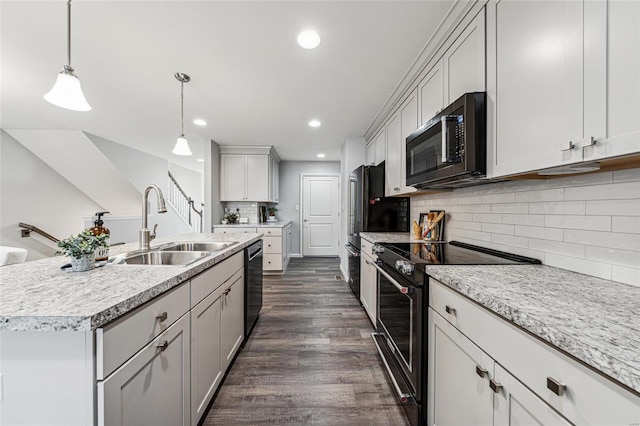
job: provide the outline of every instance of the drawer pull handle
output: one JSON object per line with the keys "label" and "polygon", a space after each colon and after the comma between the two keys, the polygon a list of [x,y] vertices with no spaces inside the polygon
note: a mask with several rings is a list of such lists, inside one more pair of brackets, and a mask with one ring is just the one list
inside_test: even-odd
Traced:
{"label": "drawer pull handle", "polygon": [[163,353],[166,350],[169,344],[167,340],[164,340],[155,347],[159,348]]}
{"label": "drawer pull handle", "polygon": [[566,385],[558,381],[551,377],[547,377],[547,388],[552,391],[555,395],[562,396],[566,391]]}
{"label": "drawer pull handle", "polygon": [[480,365],[476,365],[476,370],[475,368],[476,374],[483,379],[488,372],[488,370],[479,366]]}
{"label": "drawer pull handle", "polygon": [[230,288],[229,288],[225,290],[224,293],[225,296],[229,294],[230,292]]}
{"label": "drawer pull handle", "polygon": [[158,315],[157,315],[156,319],[162,322],[166,321],[168,316],[166,311]]}
{"label": "drawer pull handle", "polygon": [[455,315],[456,313],[456,309],[448,305],[446,305],[445,308],[446,313],[448,314]]}
{"label": "drawer pull handle", "polygon": [[490,383],[489,384],[494,393],[500,393],[500,392],[503,387],[503,385],[494,381],[493,379],[490,379]]}

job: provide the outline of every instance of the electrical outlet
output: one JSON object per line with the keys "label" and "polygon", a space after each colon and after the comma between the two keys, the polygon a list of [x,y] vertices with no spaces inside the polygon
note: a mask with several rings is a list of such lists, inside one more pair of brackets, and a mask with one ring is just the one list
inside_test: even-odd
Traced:
{"label": "electrical outlet", "polygon": [[295,205],[295,210],[298,211],[299,211],[300,208],[298,204]]}

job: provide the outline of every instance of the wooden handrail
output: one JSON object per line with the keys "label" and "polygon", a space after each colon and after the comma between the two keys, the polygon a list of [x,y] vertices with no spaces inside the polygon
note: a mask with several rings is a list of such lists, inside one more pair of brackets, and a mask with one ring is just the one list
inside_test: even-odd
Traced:
{"label": "wooden handrail", "polygon": [[29,237],[32,231],[56,243],[58,243],[60,240],[54,237],[48,233],[33,225],[27,224],[21,222],[17,225],[22,228],[21,231],[21,235],[24,239],[24,237]]}

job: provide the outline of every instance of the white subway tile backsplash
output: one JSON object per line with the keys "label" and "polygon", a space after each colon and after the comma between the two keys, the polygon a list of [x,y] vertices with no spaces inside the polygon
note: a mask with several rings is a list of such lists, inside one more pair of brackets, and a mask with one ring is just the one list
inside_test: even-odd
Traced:
{"label": "white subway tile backsplash", "polygon": [[482,223],[482,231],[485,232],[494,233],[499,234],[514,235],[514,225],[504,224]]}
{"label": "white subway tile backsplash", "polygon": [[536,258],[549,265],[640,286],[640,168],[543,180],[518,180],[453,190],[452,192],[412,197],[412,220],[417,220],[419,213],[439,209],[447,210],[445,237],[449,240],[456,240]]}
{"label": "white subway tile backsplash", "polygon": [[478,213],[474,214],[473,215],[473,221],[477,222],[494,223],[502,223],[502,215],[500,214]]}
{"label": "white subway tile backsplash", "polygon": [[510,224],[530,226],[545,226],[545,215],[537,215],[515,214],[503,214],[502,217],[502,223],[506,224]]}
{"label": "white subway tile backsplash", "polygon": [[640,167],[635,169],[630,169],[617,171],[613,172],[613,182],[619,182],[640,181]]}
{"label": "white subway tile backsplash", "polygon": [[618,217],[612,217],[612,232],[631,233],[640,234],[640,217],[633,217],[622,216]]}
{"label": "white subway tile backsplash", "polygon": [[586,215],[600,215],[623,216],[640,216],[640,198],[636,199],[622,200],[591,201],[586,201]]}
{"label": "white subway tile backsplash", "polygon": [[529,204],[529,214],[585,214],[586,209],[586,205],[585,201],[573,201],[569,202],[558,202],[536,203]]}
{"label": "white subway tile backsplash", "polygon": [[530,226],[519,226],[518,224],[515,228],[515,235],[540,239],[552,240],[559,241],[563,241],[563,230],[561,229],[550,228]]}
{"label": "white subway tile backsplash", "polygon": [[529,212],[529,203],[514,203],[512,204],[492,204],[492,213],[508,213],[521,214],[525,214]]}
{"label": "white subway tile backsplash", "polygon": [[577,229],[607,231],[611,231],[611,217],[605,216],[591,216],[569,215],[549,215],[545,217],[544,226],[554,228]]}
{"label": "white subway tile backsplash", "polygon": [[576,244],[556,241],[536,239],[534,238],[529,238],[529,248],[547,253],[551,253],[573,257],[581,258],[585,258],[586,245]]}
{"label": "white subway tile backsplash", "polygon": [[636,251],[640,251],[640,235],[634,234],[613,233],[609,232],[565,229],[564,232],[564,241],[578,243],[593,246],[607,247],[616,249]]}
{"label": "white subway tile backsplash", "polygon": [[640,287],[640,269],[630,268],[616,265],[612,265],[612,280],[636,286]]}
{"label": "white subway tile backsplash", "polygon": [[602,172],[604,173],[599,173],[569,176],[561,178],[548,179],[546,182],[546,188],[554,188],[569,187],[604,184],[613,182],[613,172]]}
{"label": "white subway tile backsplash", "polygon": [[600,262],[604,262],[622,266],[639,268],[640,264],[640,252],[634,251],[628,251],[605,247],[590,246],[586,246],[586,258],[590,260],[595,260]]}
{"label": "white subway tile backsplash", "polygon": [[565,189],[549,189],[547,190],[527,191],[523,192],[519,192],[515,193],[515,202],[533,202],[556,201],[564,201],[564,193]]}
{"label": "white subway tile backsplash", "polygon": [[615,183],[607,185],[600,185],[565,188],[565,200],[604,200],[627,199],[636,199],[640,197],[640,182],[625,182],[621,183]]}

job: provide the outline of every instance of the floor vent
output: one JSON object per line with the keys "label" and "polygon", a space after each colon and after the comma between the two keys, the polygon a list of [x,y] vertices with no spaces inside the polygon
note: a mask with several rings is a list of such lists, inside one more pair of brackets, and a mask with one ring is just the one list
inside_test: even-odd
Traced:
{"label": "floor vent", "polygon": [[343,277],[340,275],[336,275],[335,278],[336,280],[343,281]]}

